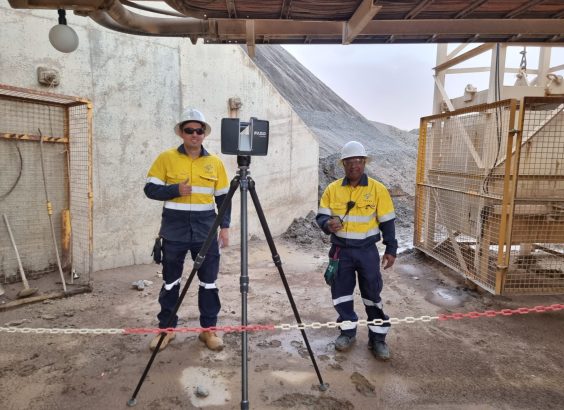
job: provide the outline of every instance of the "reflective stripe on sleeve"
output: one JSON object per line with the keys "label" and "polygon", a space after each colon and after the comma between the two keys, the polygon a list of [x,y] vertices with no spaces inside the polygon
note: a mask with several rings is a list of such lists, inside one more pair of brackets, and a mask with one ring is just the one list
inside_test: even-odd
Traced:
{"label": "reflective stripe on sleeve", "polygon": [[228,193],[229,189],[228,187],[227,187],[223,189],[215,190],[215,196],[219,196],[224,195]]}
{"label": "reflective stripe on sleeve", "polygon": [[170,209],[188,211],[201,211],[214,210],[214,203],[206,204],[190,204],[171,202],[166,201],[164,205],[165,208]]}
{"label": "reflective stripe on sleeve", "polygon": [[333,299],[333,304],[336,305],[353,300],[353,295],[345,295],[347,296],[343,296],[336,299]]}
{"label": "reflective stripe on sleeve", "polygon": [[324,215],[331,216],[332,214],[330,209],[328,208],[319,208],[318,210],[318,214],[322,214]]}
{"label": "reflective stripe on sleeve", "polygon": [[165,185],[164,181],[161,180],[155,177],[149,177],[146,179],[146,183],[152,183],[158,185]]}
{"label": "reflective stripe on sleeve", "polygon": [[391,212],[391,213],[386,214],[378,217],[378,222],[381,223],[389,221],[396,218],[396,216],[395,212]]}

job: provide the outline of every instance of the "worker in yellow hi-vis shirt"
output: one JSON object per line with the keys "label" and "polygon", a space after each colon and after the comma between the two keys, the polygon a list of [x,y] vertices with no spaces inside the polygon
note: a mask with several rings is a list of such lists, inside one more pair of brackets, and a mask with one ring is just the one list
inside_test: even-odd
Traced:
{"label": "worker in yellow hi-vis shirt", "polygon": [[[325,276],[327,283],[331,285],[331,292],[334,306],[338,314],[338,322],[348,321],[357,322],[358,317],[354,309],[354,293],[357,275],[361,295],[369,321],[377,319],[387,320],[380,295],[383,285],[380,269],[380,259],[376,243],[382,239],[386,247],[381,266],[386,269],[394,265],[397,249],[397,241],[395,237],[395,210],[389,193],[384,185],[364,174],[365,165],[369,158],[363,145],[355,141],[350,141],[344,145],[341,151],[341,160],[346,176],[331,183],[325,190],[321,198],[316,222],[324,232],[331,235],[330,264]],[[376,358],[386,360],[391,356],[385,338],[390,326],[388,322],[378,326],[369,323],[369,347]],[[357,327],[356,323],[340,325],[340,334],[335,343],[335,348],[340,351],[347,351],[353,344],[356,337]]]}
{"label": "worker in yellow hi-vis shirt", "polygon": [[[220,158],[209,153],[202,145],[205,138],[212,130],[201,111],[191,108],[184,111],[180,121],[175,125],[175,133],[184,141],[181,145],[163,152],[157,158],[149,170],[144,191],[147,197],[164,202],[159,235],[162,239],[162,259],[164,283],[159,294],[160,312],[158,316],[159,328],[167,328],[178,299],[185,257],[189,250],[193,261],[198,254],[217,216],[215,206],[219,209],[225,198],[229,188],[229,183],[224,165]],[[216,326],[220,305],[219,292],[215,282],[218,275],[220,254],[218,249],[229,245],[230,207],[220,222],[220,230],[218,236],[213,241],[197,273],[200,283],[198,294],[198,303],[200,314],[200,325],[205,328]],[[210,350],[222,350],[224,341],[214,332],[205,331],[198,336]],[[159,349],[163,349],[175,336],[175,332],[166,333]],[[150,343],[150,349],[155,349],[161,336],[157,335]],[[178,316],[174,315],[170,327],[177,327]]]}

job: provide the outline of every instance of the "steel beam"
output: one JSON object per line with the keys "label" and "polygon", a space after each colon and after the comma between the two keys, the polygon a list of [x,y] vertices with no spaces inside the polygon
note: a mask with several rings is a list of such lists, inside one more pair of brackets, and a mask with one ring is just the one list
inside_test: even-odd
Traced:
{"label": "steel beam", "polygon": [[374,0],[363,0],[359,6],[348,21],[344,23],[343,29],[342,44],[350,44],[354,39],[366,26],[381,9],[382,5],[374,5]]}
{"label": "steel beam", "polygon": [[235,0],[226,0],[226,5],[228,12],[229,19],[230,18],[237,18],[237,13],[235,4]]}
{"label": "steel beam", "polygon": [[485,3],[489,0],[476,0],[478,1],[474,1],[469,5],[454,16],[454,19],[461,19],[468,15]]}
{"label": "steel beam", "polygon": [[[561,35],[563,22],[555,19],[475,19],[453,20],[427,19],[429,20],[371,20],[358,35],[374,36],[378,35],[385,36],[393,35],[397,36],[408,35],[426,36],[439,35],[472,35],[478,34],[482,37],[489,35],[513,35],[518,33],[522,35]],[[322,35],[327,36],[333,36],[341,34],[343,22],[334,21],[262,20],[256,20],[256,35],[287,36],[301,35],[306,36]],[[225,26],[227,30],[233,33],[238,32],[242,34],[245,20],[231,20],[217,19],[218,24]],[[229,30],[223,22],[230,22],[234,24]]]}
{"label": "steel beam", "polygon": [[283,0],[282,3],[280,17],[282,19],[288,19],[290,16],[290,11],[292,0]]}
{"label": "steel beam", "polygon": [[422,11],[430,4],[435,0],[423,0],[411,10],[408,13],[405,17],[407,20],[415,18]]}
{"label": "steel beam", "polygon": [[545,1],[546,0],[530,0],[529,2],[525,3],[516,9],[504,16],[504,18],[511,19],[512,19],[516,16],[528,10],[532,7],[536,5]]}

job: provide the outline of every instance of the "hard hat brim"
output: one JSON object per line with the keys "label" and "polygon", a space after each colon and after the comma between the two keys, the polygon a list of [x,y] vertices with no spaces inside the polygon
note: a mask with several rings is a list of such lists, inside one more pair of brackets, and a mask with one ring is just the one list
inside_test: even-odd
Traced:
{"label": "hard hat brim", "polygon": [[[336,160],[337,164],[342,165],[343,165],[343,161],[348,158],[353,158],[354,157],[347,157],[347,158],[339,159]],[[370,155],[363,158],[365,158],[365,164],[371,163],[372,159]]]}
{"label": "hard hat brim", "polygon": [[182,132],[180,128],[182,124],[186,123],[187,122],[197,122],[202,124],[205,125],[205,131],[204,135],[207,137],[211,132],[211,127],[209,123],[201,121],[193,120],[185,120],[187,121],[182,121],[177,123],[174,128],[175,133],[180,137],[182,136]]}

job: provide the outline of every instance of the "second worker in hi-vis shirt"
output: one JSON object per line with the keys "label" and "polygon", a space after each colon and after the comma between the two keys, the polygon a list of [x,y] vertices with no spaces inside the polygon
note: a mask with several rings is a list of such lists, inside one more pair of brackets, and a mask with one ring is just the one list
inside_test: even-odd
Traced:
{"label": "second worker in hi-vis shirt", "polygon": [[[148,198],[164,202],[159,235],[162,239],[162,261],[164,282],[159,295],[160,313],[158,314],[159,328],[165,328],[170,321],[173,310],[178,300],[185,257],[189,250],[193,261],[201,248],[216,218],[216,205],[218,210],[225,198],[229,188],[229,182],[223,162],[220,158],[209,153],[202,145],[205,138],[211,133],[211,128],[200,111],[192,108],[186,110],[174,128],[175,132],[183,141],[181,145],[163,152],[157,158],[149,170],[144,191]],[[216,281],[218,275],[220,254],[218,248],[228,246],[229,242],[230,208],[220,223],[219,235],[213,241],[197,273],[199,281],[198,300],[201,327],[207,328],[216,326],[221,305]],[[223,340],[213,332],[205,331],[198,336],[210,350],[222,350]],[[160,347],[162,350],[175,336],[174,332],[166,334]],[[151,342],[150,347],[154,351],[161,336],[157,335]],[[177,327],[178,316],[174,315],[170,327]]]}
{"label": "second worker in hi-vis shirt", "polygon": [[[341,162],[345,172],[345,177],[331,183],[325,190],[321,198],[316,222],[324,232],[331,235],[331,247],[329,256],[333,263],[330,279],[326,275],[326,281],[330,284],[333,304],[338,314],[337,322],[358,321],[358,317],[354,309],[354,292],[357,276],[362,299],[369,321],[377,319],[387,320],[388,316],[383,312],[383,305],[380,295],[383,285],[380,269],[380,259],[376,243],[382,239],[386,248],[382,260],[382,265],[385,270],[394,264],[398,245],[395,236],[395,211],[389,192],[383,184],[369,177],[364,173],[365,165],[369,158],[363,145],[355,141],[350,141],[343,146],[341,153]],[[381,325],[369,324],[369,347],[376,358],[385,360],[389,359],[390,354],[385,339],[389,329],[389,322]],[[340,334],[335,343],[335,348],[340,351],[348,350],[356,339],[357,323],[343,323],[340,327]]]}

